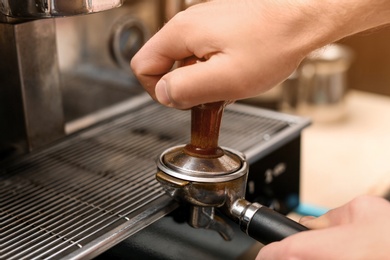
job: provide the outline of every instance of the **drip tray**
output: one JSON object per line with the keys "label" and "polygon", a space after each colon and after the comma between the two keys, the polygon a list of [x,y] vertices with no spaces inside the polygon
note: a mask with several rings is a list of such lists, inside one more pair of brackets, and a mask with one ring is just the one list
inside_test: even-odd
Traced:
{"label": "drip tray", "polygon": [[[92,258],[175,209],[177,205],[164,192],[154,177],[156,170],[155,160],[163,150],[172,146],[189,142],[190,112],[161,107],[144,94],[140,101],[126,112],[88,129],[71,135],[59,143],[0,166],[0,259],[69,259]],[[263,156],[300,134],[301,130],[309,124],[309,120],[246,106],[234,104],[229,106],[224,114],[220,137],[220,145],[233,148],[244,152],[250,162]]]}

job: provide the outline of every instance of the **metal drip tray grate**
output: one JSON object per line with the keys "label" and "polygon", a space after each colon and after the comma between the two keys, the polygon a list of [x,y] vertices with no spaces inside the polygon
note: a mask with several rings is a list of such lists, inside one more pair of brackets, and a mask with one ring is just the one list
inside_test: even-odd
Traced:
{"label": "metal drip tray grate", "polygon": [[[188,112],[165,108],[146,98],[144,102],[126,113],[109,121],[69,137],[65,140],[47,149],[36,152],[0,167],[0,259],[49,259],[72,258],[90,258],[98,254],[173,210],[177,206],[163,191],[155,179],[155,160],[162,151],[171,146],[188,142],[190,129],[190,116]],[[302,119],[232,104],[224,114],[220,143],[223,146],[232,147],[245,153],[249,160],[264,153],[290,135],[298,135],[308,122]]]}

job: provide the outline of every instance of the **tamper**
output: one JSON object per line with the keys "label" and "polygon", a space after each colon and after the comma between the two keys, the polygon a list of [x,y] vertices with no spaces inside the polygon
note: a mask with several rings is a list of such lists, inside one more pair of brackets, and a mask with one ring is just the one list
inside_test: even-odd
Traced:
{"label": "tamper", "polygon": [[243,231],[253,238],[264,244],[280,240],[288,236],[307,229],[307,228],[279,213],[257,203],[251,203],[245,200],[245,193],[248,170],[248,165],[243,154],[230,148],[219,147],[218,142],[219,132],[224,108],[229,102],[220,102],[198,105],[191,109],[191,140],[189,144],[172,147],[164,151],[159,157],[157,163],[158,171],[156,175],[157,180],[162,184],[166,192],[177,201],[190,204],[191,208],[189,224],[196,228],[212,229],[218,231],[224,239],[231,240],[233,232],[231,228],[223,219],[216,215],[215,209],[217,208],[238,223]]}

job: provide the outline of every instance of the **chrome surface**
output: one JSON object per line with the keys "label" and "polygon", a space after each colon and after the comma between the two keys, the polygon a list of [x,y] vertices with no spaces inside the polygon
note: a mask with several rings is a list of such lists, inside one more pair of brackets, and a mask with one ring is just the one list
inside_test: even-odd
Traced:
{"label": "chrome surface", "polygon": [[314,122],[328,123],[337,121],[346,117],[345,96],[348,90],[348,71],[354,59],[352,50],[348,47],[338,43],[329,45],[314,51],[307,56],[296,71],[282,84],[282,92],[281,109],[286,112],[293,113],[310,117]]}
{"label": "chrome surface", "polygon": [[262,205],[258,203],[251,203],[247,201],[244,199],[239,199],[233,203],[230,209],[230,213],[239,220],[239,224],[241,229],[246,233],[248,232],[248,226],[253,217],[257,211],[259,209],[263,206]]}
{"label": "chrome surface", "polygon": [[215,214],[215,207],[207,207],[191,206],[189,223],[192,227],[197,228],[202,228],[214,230],[218,232],[226,241],[232,241],[234,234],[232,227],[228,224],[220,217]]}
{"label": "chrome surface", "polygon": [[[82,129],[96,122],[103,117],[95,115],[108,108],[126,101],[144,91],[131,72],[129,64],[131,57],[149,37],[162,23],[161,0],[132,0],[125,3],[122,7],[99,13],[61,18],[39,19],[14,19],[12,23],[2,20],[5,16],[0,14],[0,155],[0,161],[33,151],[58,140],[68,134]],[[19,4],[27,4],[28,1],[11,1],[15,8]],[[88,122],[84,119],[87,115],[94,119]],[[83,124],[74,124],[79,122],[83,118]],[[93,5],[98,2],[88,1]],[[41,3],[48,1],[35,1]]]}
{"label": "chrome surface", "polygon": [[232,203],[238,199],[244,198],[245,194],[247,176],[249,167],[241,153],[225,148],[224,147],[222,156],[215,158],[199,158],[189,155],[184,152],[184,146],[177,146],[166,150],[161,154],[157,163],[158,171],[155,178],[161,183],[168,194],[177,201],[182,202],[189,203],[191,207],[189,224],[195,228],[203,228],[217,231],[225,240],[231,240],[231,227],[224,222],[220,217],[214,214],[215,207],[223,207],[228,213]]}
{"label": "chrome surface", "polygon": [[[177,205],[166,195],[161,186],[155,179],[156,167],[155,160],[162,151],[173,145],[187,142],[189,134],[190,117],[188,111],[180,111],[159,106],[146,95],[143,95],[144,102],[140,102],[124,114],[99,125],[72,135],[55,145],[0,165],[0,187],[1,259],[32,259],[37,258],[54,259],[71,258],[76,259],[93,257],[173,210]],[[283,144],[286,132],[290,135],[298,135],[308,122],[303,119],[251,108],[240,105],[232,105],[226,110],[219,143],[242,150],[250,161],[255,156],[254,152],[261,153],[258,147],[267,150],[269,145],[276,147]]]}
{"label": "chrome surface", "polygon": [[[189,219],[189,224],[195,228],[202,228],[214,230],[221,234],[224,239],[231,240],[229,229],[222,219],[214,214],[215,208],[220,208],[230,216],[241,221],[241,217],[245,220],[251,210],[244,212],[243,216],[232,215],[232,208],[234,203],[238,200],[244,199],[246,190],[246,185],[249,167],[244,155],[232,149],[218,147],[218,153],[212,153],[212,156],[204,156],[197,154],[193,154],[185,149],[189,146],[187,145],[180,145],[165,150],[159,157],[157,164],[158,170],[156,174],[156,178],[162,185],[167,193],[175,200],[190,205],[191,209]],[[194,129],[194,122],[202,123],[210,129],[204,129],[208,136],[202,132],[202,136],[197,138],[210,138],[210,132],[214,133],[219,131],[220,127],[219,123],[214,124],[218,120],[214,113],[211,123],[198,120],[202,119],[208,120],[203,110],[197,110],[195,114],[192,109],[192,123],[191,128]],[[214,108],[220,109],[220,104],[214,104]],[[191,142],[193,139],[194,131],[191,129]],[[216,135],[217,141],[215,145],[218,146],[218,135]],[[207,112],[212,111],[209,107]],[[201,135],[197,131],[195,134]],[[203,119],[200,115],[204,115]]]}
{"label": "chrome surface", "polygon": [[61,94],[59,69],[54,20],[48,19],[46,20],[37,20],[13,25],[0,22],[0,132],[0,162],[5,153],[12,154],[24,153],[47,144],[64,136],[64,119]]}
{"label": "chrome surface", "polygon": [[241,216],[243,216],[247,207],[250,205],[250,202],[249,202],[244,199],[239,199],[235,201],[234,202],[230,210],[232,215],[238,217],[236,218],[241,218]]}
{"label": "chrome surface", "polygon": [[49,0],[0,0],[0,13],[9,16],[27,18],[42,18],[64,16],[68,16],[92,13],[103,11],[121,6],[124,0]]}
{"label": "chrome surface", "polygon": [[125,71],[131,72],[129,62],[151,35],[150,31],[143,22],[139,19],[133,16],[124,16],[116,21],[112,30],[110,40],[111,38],[110,46],[112,55],[118,65]]}
{"label": "chrome surface", "polygon": [[[61,88],[66,126],[86,116],[95,116],[96,112],[114,105],[125,102],[144,91],[130,70],[129,64],[132,56],[146,41],[150,35],[154,34],[162,24],[161,0],[128,0],[119,8],[94,14],[55,19],[59,61],[62,84]],[[77,130],[73,127],[72,131]]]}
{"label": "chrome surface", "polygon": [[169,175],[176,178],[187,181],[213,183],[230,181],[241,177],[246,174],[248,170],[248,166],[242,153],[229,148],[223,147],[224,155],[216,158],[199,158],[186,155],[183,151],[184,145],[180,145],[178,146],[172,147],[164,151],[160,156],[157,162],[157,166],[160,170]]}

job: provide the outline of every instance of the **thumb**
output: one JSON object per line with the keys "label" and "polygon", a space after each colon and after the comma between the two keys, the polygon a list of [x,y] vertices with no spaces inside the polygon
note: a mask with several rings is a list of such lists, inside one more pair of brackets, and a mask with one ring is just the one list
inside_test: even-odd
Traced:
{"label": "thumb", "polygon": [[178,68],[166,74],[157,82],[155,90],[156,99],[164,105],[181,109],[186,109],[199,104],[227,100],[233,100],[246,97],[248,92],[244,85],[240,85],[240,81],[234,63],[225,55],[221,54],[217,54],[205,61]]}

